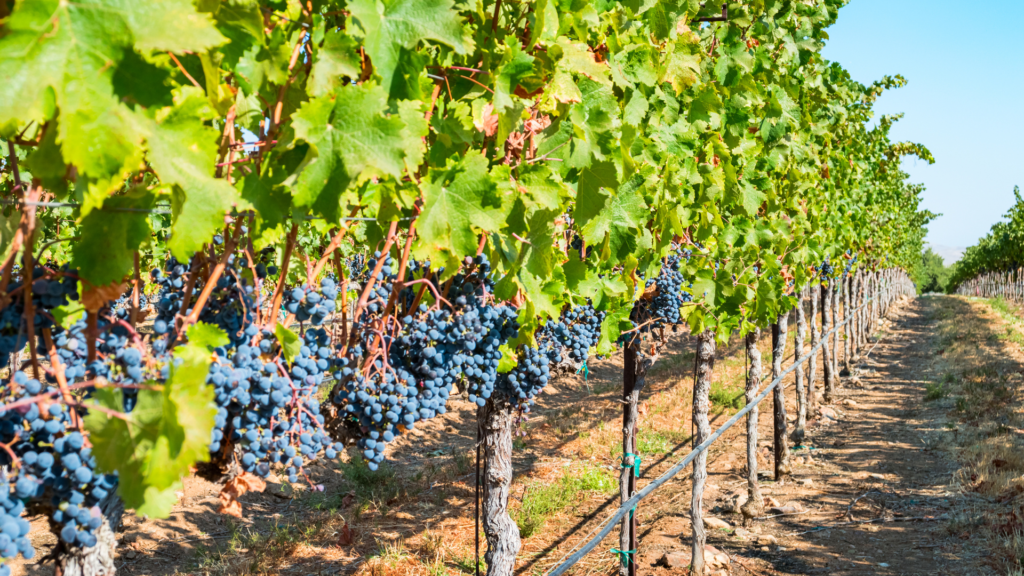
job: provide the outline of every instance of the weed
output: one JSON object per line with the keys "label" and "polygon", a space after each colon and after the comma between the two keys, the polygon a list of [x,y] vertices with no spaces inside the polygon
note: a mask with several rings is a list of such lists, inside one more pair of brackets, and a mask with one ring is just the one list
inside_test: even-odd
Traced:
{"label": "weed", "polygon": [[355,460],[347,463],[343,462],[338,463],[349,486],[355,493],[362,509],[366,503],[371,503],[378,508],[382,508],[390,501],[398,497],[400,493],[400,487],[397,481],[395,469],[388,462],[383,462],[376,471],[371,471],[363,460]]}
{"label": "weed", "polygon": [[540,484],[527,491],[522,500],[522,505],[513,515],[522,537],[526,538],[537,532],[543,525],[547,518],[569,505],[579,493],[587,491],[610,492],[616,485],[608,472],[595,467],[586,467],[579,474],[574,474],[570,471],[554,484]]}
{"label": "weed", "polygon": [[485,572],[484,562],[475,558],[471,555],[466,556],[457,556],[453,558],[453,563],[457,569],[466,574],[475,574],[478,567],[481,572]]}
{"label": "weed", "polygon": [[935,401],[946,397],[949,393],[944,384],[940,382],[933,383],[928,383],[926,386],[925,401]]}
{"label": "weed", "polygon": [[745,406],[745,393],[744,389],[713,382],[709,397],[712,406],[727,410],[737,410]]}

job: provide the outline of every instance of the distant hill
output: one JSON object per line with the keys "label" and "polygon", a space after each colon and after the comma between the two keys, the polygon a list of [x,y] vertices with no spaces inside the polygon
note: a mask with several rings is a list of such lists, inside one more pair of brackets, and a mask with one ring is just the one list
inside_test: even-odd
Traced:
{"label": "distant hill", "polygon": [[946,266],[950,266],[961,258],[967,248],[961,247],[954,247],[939,245],[926,244],[925,248],[930,248],[943,259],[943,261]]}

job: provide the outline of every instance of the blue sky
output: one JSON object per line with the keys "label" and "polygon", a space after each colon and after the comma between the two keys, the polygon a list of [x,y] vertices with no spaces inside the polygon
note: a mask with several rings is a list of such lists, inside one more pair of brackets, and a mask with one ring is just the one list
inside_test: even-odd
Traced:
{"label": "blue sky", "polygon": [[1024,37],[1019,30],[1024,20],[1024,0],[993,0],[977,2],[942,0],[853,0],[840,10],[838,22],[828,30],[830,38],[822,54],[827,58],[841,63],[857,81],[867,84],[887,74],[901,74],[908,79],[908,86],[885,93],[876,104],[877,114],[905,113],[905,117],[892,130],[893,139],[919,142],[931,149],[937,164],[910,159],[903,164],[913,181],[925,184],[923,207],[944,215],[931,223],[926,241],[939,245],[965,247],[974,244],[1013,204],[1013,186],[1024,185]]}

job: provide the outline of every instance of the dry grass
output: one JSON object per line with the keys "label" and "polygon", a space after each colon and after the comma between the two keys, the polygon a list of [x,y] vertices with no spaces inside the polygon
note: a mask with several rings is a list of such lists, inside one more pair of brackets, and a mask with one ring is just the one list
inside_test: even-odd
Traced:
{"label": "dry grass", "polygon": [[939,352],[946,369],[943,380],[930,384],[926,399],[944,402],[950,407],[949,442],[962,466],[954,477],[955,485],[962,493],[961,503],[951,514],[948,529],[954,535],[979,539],[990,549],[992,567],[1008,574],[1020,573],[1024,567],[1024,479],[1024,423],[1022,357],[1018,341],[1021,310],[1005,301],[994,302],[963,298],[942,298],[937,305]]}

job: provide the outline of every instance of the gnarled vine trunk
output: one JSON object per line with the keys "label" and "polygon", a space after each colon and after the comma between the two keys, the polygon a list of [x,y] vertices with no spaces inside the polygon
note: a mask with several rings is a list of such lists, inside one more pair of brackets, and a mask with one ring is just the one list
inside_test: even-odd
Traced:
{"label": "gnarled vine trunk", "polygon": [[[757,455],[759,408],[755,405],[747,415],[747,432],[746,436],[748,500],[741,506],[745,526],[749,520],[763,515],[763,498],[759,488]],[[745,398],[747,405],[751,404],[759,392],[760,383],[762,378],[762,367],[761,354],[758,348],[758,341],[760,337],[760,329],[756,329],[745,336],[746,353],[749,363],[745,388]]]}
{"label": "gnarled vine trunk", "polygon": [[[708,414],[710,406],[709,396],[714,366],[716,345],[713,330],[707,330],[699,334],[696,363],[696,375],[693,393],[693,421],[696,428],[693,443],[695,448],[710,437],[711,429]],[[704,547],[706,543],[706,533],[703,525],[702,506],[703,493],[707,477],[707,456],[706,451],[698,454],[693,461],[692,494],[690,513],[692,525],[692,555],[691,574],[701,576],[705,575]]]}
{"label": "gnarled vine trunk", "polygon": [[807,326],[805,317],[804,302],[805,291],[801,291],[797,300],[796,313],[796,320],[797,326],[794,341],[795,347],[794,360],[797,364],[794,377],[797,400],[797,418],[792,440],[799,446],[804,443],[807,413],[807,392],[805,387],[803,363],[798,361],[805,353],[804,344]]}
{"label": "gnarled vine trunk", "polygon": [[[640,394],[644,386],[647,373],[655,360],[652,356],[645,354],[639,340],[624,346],[623,397],[623,423],[622,427],[623,441],[623,456],[620,472],[620,499],[623,504],[636,492],[636,481],[635,466],[638,459],[636,438],[638,427],[638,403]],[[623,557],[620,563],[620,575],[625,576],[635,573],[635,553],[637,542],[635,511],[631,511],[621,522],[619,550]]]}
{"label": "gnarled vine trunk", "polygon": [[485,556],[487,567],[487,576],[513,576],[516,557],[521,547],[521,541],[518,527],[509,515],[508,504],[513,475],[512,460],[512,434],[514,423],[514,408],[507,398],[495,393],[477,413],[477,418],[483,445],[484,463],[482,510],[482,524],[488,547]]}
{"label": "gnarled vine trunk", "polygon": [[[773,390],[774,426],[774,469],[776,482],[783,482],[791,473],[788,440],[787,419],[784,382],[780,381]],[[772,381],[778,379],[782,372],[782,364],[785,354],[785,350],[788,327],[788,312],[779,315],[776,323],[772,327],[772,343],[773,347],[772,362]]]}
{"label": "gnarled vine trunk", "polygon": [[823,399],[826,404],[830,404],[834,401],[835,386],[833,368],[829,346],[830,314],[832,297],[831,282],[831,278],[826,286],[822,286],[821,296],[822,300],[821,305],[822,358],[824,381],[824,388]]}
{"label": "gnarled vine trunk", "polygon": [[[817,325],[818,307],[820,286],[817,282],[813,282],[809,289],[810,313],[808,317],[812,351],[820,343],[820,335]],[[816,373],[818,352],[816,350],[810,357],[808,361],[808,409],[812,414],[817,402],[816,393],[817,395]]]}

